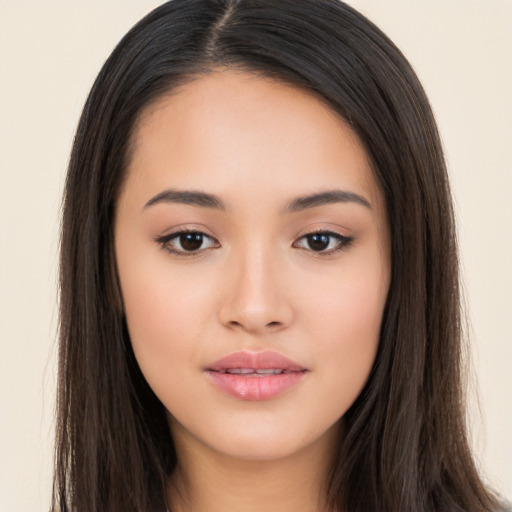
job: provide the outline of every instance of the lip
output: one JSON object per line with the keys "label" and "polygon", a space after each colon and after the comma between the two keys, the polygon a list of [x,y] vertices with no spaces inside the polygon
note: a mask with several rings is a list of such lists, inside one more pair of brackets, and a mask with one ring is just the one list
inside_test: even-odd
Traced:
{"label": "lip", "polygon": [[220,359],[209,366],[205,370],[213,384],[222,391],[237,398],[250,401],[258,401],[269,400],[276,397],[303,380],[308,371],[308,369],[278,353],[273,351],[260,352],[256,353],[243,351],[233,353]]}

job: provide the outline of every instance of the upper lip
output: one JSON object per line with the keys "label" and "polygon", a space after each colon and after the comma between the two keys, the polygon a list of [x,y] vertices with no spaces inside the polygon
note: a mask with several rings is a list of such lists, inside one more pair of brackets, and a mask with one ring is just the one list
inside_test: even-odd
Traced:
{"label": "upper lip", "polygon": [[294,371],[298,372],[307,370],[306,368],[282,355],[273,351],[255,352],[240,351],[228,355],[216,361],[207,367],[206,370],[211,371],[221,371],[229,369],[235,369],[239,368],[248,369],[277,369],[287,371]]}

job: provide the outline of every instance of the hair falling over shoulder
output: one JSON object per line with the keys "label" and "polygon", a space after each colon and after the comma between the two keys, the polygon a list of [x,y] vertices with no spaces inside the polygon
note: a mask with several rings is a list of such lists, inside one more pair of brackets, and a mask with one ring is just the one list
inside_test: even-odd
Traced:
{"label": "hair falling over shoulder", "polygon": [[367,384],[345,416],[345,429],[329,484],[327,509],[339,512],[450,512],[499,510],[496,497],[480,480],[469,448],[465,426],[463,357],[457,248],[450,192],[440,140],[428,100],[413,70],[396,46],[373,24],[349,6],[337,0],[172,0],[155,9],[129,31],[104,64],[85,104],[74,141],[65,188],[62,229],[60,276],[60,337],[56,455],[52,510],[64,512],[154,512],[167,510],[164,485],[178,462],[163,407],[142,375],[133,353],[122,308],[113,244],[113,228],[116,202],[130,153],[130,138],[139,115],[146,106],[193,76],[221,68],[240,69],[302,88],[322,99],[349,124],[365,147],[384,195],[391,231],[391,283],[383,320],[377,357]]}

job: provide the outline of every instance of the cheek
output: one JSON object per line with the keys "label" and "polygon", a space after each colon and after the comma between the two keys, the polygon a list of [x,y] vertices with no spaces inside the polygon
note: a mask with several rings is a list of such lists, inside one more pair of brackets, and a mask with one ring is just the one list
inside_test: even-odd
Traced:
{"label": "cheek", "polygon": [[[370,254],[357,254],[351,255],[322,280],[308,283],[305,288],[306,293],[303,302],[309,306],[304,311],[304,316],[309,317],[310,327],[320,330],[319,339],[332,340],[327,344],[333,351],[345,344],[355,350],[359,350],[364,346],[375,343],[378,338],[389,285],[389,279],[386,261],[381,255],[380,251],[366,251]],[[334,342],[338,339],[339,343]]]}
{"label": "cheek", "polygon": [[165,274],[161,274],[155,279],[154,275],[138,276],[132,274],[123,282],[123,293],[126,313],[135,338],[147,332],[148,337],[163,338],[171,335],[176,338],[187,337],[194,337],[194,333],[203,322],[203,316],[208,309],[210,298],[201,291],[193,282],[183,283],[173,275],[173,279],[166,279]]}
{"label": "cheek", "polygon": [[322,387],[327,390],[325,400],[333,403],[335,409],[345,412],[357,397],[366,383],[375,359],[379,342],[383,312],[388,290],[388,281],[382,265],[362,266],[359,272],[354,266],[339,279],[324,283],[323,291],[313,302],[310,312],[308,329],[316,334],[315,357],[324,370],[319,376],[323,382]]}
{"label": "cheek", "polygon": [[212,287],[203,285],[186,270],[178,273],[167,264],[165,255],[149,258],[133,254],[118,261],[119,273],[128,328],[134,352],[142,372],[152,387],[158,387],[158,383],[173,378],[169,371],[169,361],[173,361],[173,375],[178,376],[182,368],[192,365],[200,365],[197,355],[203,332],[211,321],[212,299]]}

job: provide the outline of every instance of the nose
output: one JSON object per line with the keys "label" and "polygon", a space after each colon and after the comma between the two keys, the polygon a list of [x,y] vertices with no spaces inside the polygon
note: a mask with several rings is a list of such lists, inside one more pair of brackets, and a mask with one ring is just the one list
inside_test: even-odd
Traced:
{"label": "nose", "polygon": [[262,249],[252,251],[248,250],[243,254],[233,257],[225,276],[222,297],[222,301],[219,311],[219,318],[222,324],[231,329],[237,329],[254,334],[265,334],[283,329],[291,324],[294,315],[292,303],[292,296],[290,287],[285,281],[285,273],[280,265],[279,258]]}

